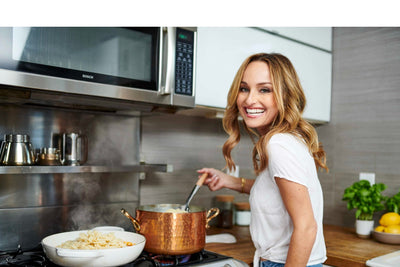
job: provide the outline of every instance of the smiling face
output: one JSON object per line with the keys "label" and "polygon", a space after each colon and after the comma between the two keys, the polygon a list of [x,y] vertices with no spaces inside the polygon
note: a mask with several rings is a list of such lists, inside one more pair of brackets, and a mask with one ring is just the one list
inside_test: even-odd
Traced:
{"label": "smiling face", "polygon": [[268,65],[262,61],[252,61],[246,68],[244,72],[236,102],[239,112],[247,126],[251,128],[255,128],[262,135],[268,132],[270,126],[278,114],[278,110],[274,96],[272,82]]}

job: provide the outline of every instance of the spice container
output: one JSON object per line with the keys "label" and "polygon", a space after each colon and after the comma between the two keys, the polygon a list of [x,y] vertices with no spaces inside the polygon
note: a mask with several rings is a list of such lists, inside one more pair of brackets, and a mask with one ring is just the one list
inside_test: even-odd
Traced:
{"label": "spice container", "polygon": [[248,226],[250,223],[251,214],[250,209],[250,204],[247,202],[239,202],[234,204],[235,208],[235,221],[236,225],[243,226]]}
{"label": "spice container", "polygon": [[217,218],[217,227],[224,228],[231,228],[233,225],[233,206],[234,196],[232,195],[217,195],[215,198],[215,204],[217,208],[219,208],[220,212],[219,216]]}

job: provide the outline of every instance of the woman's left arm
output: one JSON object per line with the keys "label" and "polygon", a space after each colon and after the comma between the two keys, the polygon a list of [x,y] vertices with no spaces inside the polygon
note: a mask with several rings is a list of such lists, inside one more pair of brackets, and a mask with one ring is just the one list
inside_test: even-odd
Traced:
{"label": "woman's left arm", "polygon": [[293,223],[293,230],[286,262],[285,267],[293,267],[306,266],[309,258],[316,238],[317,230],[317,224],[315,220],[308,190],[306,186],[287,180],[287,179],[275,177],[276,182],[278,186],[285,206]]}

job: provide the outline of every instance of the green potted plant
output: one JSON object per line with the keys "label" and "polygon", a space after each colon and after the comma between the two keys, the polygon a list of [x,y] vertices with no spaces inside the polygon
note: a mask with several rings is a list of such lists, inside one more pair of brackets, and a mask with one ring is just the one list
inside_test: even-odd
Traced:
{"label": "green potted plant", "polygon": [[400,210],[400,190],[398,193],[391,197],[389,197],[386,199],[385,208],[387,212],[394,212],[399,214]]}
{"label": "green potted plant", "polygon": [[364,238],[369,237],[371,231],[374,225],[373,216],[375,212],[385,209],[384,202],[387,198],[381,194],[386,189],[386,185],[382,183],[371,185],[369,181],[365,180],[361,180],[352,184],[352,185],[345,189],[342,200],[347,202],[347,209],[349,210],[356,209],[355,218],[356,216],[356,232],[358,236]]}

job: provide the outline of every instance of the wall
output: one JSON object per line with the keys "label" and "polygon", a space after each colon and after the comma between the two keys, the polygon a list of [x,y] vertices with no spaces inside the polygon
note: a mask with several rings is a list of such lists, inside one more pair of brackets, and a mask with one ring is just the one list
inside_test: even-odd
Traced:
{"label": "wall", "polygon": [[[347,211],[345,202],[341,200],[344,189],[359,179],[359,172],[376,172],[376,181],[387,184],[388,188],[383,194],[390,195],[397,193],[400,188],[400,101],[400,28],[334,28],[333,35],[333,77],[331,122],[318,128],[320,139],[323,143],[328,154],[329,174],[321,174],[320,178],[323,185],[325,196],[325,222],[337,225],[354,226],[354,211]],[[377,221],[379,214],[375,214],[375,221]]]}
{"label": "wall", "polygon": [[[389,185],[384,194],[395,194],[400,188],[400,136],[400,100],[400,28],[335,28],[333,32],[333,62],[332,119],[330,123],[316,128],[328,155],[329,173],[321,172],[319,174],[324,193],[325,209],[324,223],[354,227],[354,211],[347,211],[345,202],[341,200],[344,189],[358,179],[359,172],[375,172],[377,181]],[[221,150],[222,145],[227,137],[222,128],[220,120],[178,115],[153,115],[142,118],[142,156],[150,163],[168,163],[174,165],[174,172],[166,174],[157,173],[149,174],[141,185],[141,204],[160,203],[183,203],[193,186],[196,178],[196,170],[204,166],[219,168],[223,168],[225,164]],[[233,155],[240,167],[240,175],[254,179],[250,157],[252,144],[245,134]],[[231,191],[211,192],[206,188],[202,188],[192,202],[208,207],[212,205],[212,199],[216,194],[231,193]],[[236,200],[245,200],[248,196],[235,193]]]}
{"label": "wall", "polygon": [[[227,136],[223,130],[220,119],[210,119],[192,116],[165,114],[154,114],[142,117],[142,140],[141,144],[142,158],[148,163],[167,163],[173,165],[174,171],[170,173],[148,173],[145,180],[141,182],[141,204],[170,203],[184,203],[195,184],[198,176],[196,170],[206,167],[224,169],[225,163],[222,153],[222,146]],[[252,145],[250,140],[244,136],[238,148],[234,150],[233,155],[240,170],[240,176],[254,177],[251,168],[252,164],[250,158]],[[211,207],[213,203],[213,197],[218,194],[235,194],[235,201],[248,201],[248,195],[242,194],[225,189],[218,192],[210,192],[207,187],[202,187],[194,197],[192,203],[207,208]]]}

